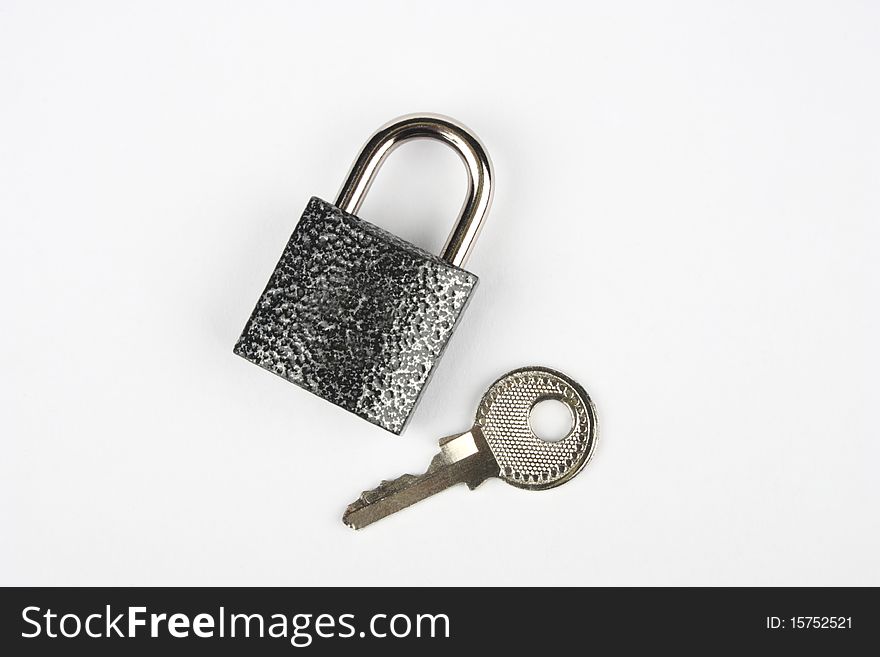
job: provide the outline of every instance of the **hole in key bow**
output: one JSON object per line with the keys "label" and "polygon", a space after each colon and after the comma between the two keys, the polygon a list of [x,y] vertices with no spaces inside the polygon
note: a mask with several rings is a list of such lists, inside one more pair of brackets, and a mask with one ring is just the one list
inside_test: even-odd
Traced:
{"label": "hole in key bow", "polygon": [[535,403],[529,414],[529,424],[532,431],[538,438],[546,442],[558,442],[569,436],[574,427],[574,416],[569,405],[558,399],[552,398],[546,398]]}

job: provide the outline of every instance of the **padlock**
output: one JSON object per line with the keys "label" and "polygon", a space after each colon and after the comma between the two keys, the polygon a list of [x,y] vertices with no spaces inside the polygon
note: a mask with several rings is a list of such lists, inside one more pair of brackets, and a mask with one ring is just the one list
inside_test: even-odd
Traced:
{"label": "padlock", "polygon": [[[421,114],[401,117],[380,128],[365,144],[348,174],[334,205],[314,196],[309,202],[234,349],[234,353],[395,434],[402,433],[478,283],[478,277],[462,268],[474,245],[492,202],[494,182],[491,162],[478,138],[461,124],[447,117]],[[453,148],[464,162],[468,177],[467,195],[456,225],[438,257],[356,216],[383,160],[399,145],[417,138],[437,139]]]}

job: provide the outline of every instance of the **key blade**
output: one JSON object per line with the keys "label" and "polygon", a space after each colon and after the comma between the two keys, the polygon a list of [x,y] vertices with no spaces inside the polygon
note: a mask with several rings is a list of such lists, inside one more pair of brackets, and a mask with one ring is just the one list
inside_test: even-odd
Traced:
{"label": "key blade", "polygon": [[393,480],[381,482],[379,486],[364,493],[346,509],[342,519],[345,524],[354,529],[360,529],[458,483],[466,483],[471,490],[490,477],[499,475],[499,467],[479,429],[475,428],[466,433],[445,438],[440,441],[440,451],[432,460],[426,472],[421,475],[405,474]]}

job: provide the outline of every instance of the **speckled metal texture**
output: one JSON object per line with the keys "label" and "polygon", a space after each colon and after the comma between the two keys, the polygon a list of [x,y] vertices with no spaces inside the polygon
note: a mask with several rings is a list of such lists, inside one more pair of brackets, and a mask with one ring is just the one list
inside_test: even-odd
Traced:
{"label": "speckled metal texture", "polygon": [[316,197],[310,200],[234,350],[238,355],[391,432],[402,433],[477,284],[478,277]]}
{"label": "speckled metal texture", "polygon": [[[598,429],[595,409],[588,395],[580,385],[560,372],[545,367],[527,367],[508,373],[493,384],[480,402],[475,421],[498,464],[501,478],[518,487],[537,490],[555,487],[569,480],[581,470],[589,460],[595,447]],[[556,399],[566,404],[572,415],[572,429],[566,437],[557,442],[547,442],[537,437],[530,427],[529,418],[532,408],[539,402],[546,399]]]}

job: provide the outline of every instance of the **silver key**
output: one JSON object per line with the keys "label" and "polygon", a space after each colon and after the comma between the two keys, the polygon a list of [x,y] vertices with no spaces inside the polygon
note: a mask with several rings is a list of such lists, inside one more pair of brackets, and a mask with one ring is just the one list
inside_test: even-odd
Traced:
{"label": "silver key", "polygon": [[[359,529],[426,498],[455,484],[464,483],[472,490],[490,477],[498,477],[515,486],[531,490],[543,490],[566,483],[584,467],[593,454],[598,432],[596,413],[590,398],[580,385],[560,372],[545,367],[527,367],[510,372],[496,381],[484,395],[479,405],[473,427],[465,433],[440,439],[440,450],[423,475],[406,474],[392,481],[384,481],[376,488],[365,492],[346,509],[342,519],[347,526]],[[548,442],[536,437],[528,421],[532,409],[539,401],[554,399],[564,402],[572,414],[572,428],[565,438],[557,442]]]}

